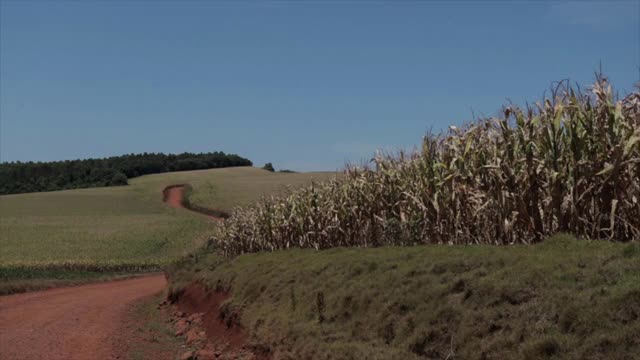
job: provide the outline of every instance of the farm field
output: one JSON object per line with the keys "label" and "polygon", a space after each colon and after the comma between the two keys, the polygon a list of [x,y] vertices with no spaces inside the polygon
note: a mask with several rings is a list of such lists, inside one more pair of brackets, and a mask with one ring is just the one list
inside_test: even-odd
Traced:
{"label": "farm field", "polygon": [[147,360],[640,360],[640,51],[632,52],[640,42],[640,0],[610,1],[301,1],[158,1],[14,1],[0,1],[0,360]]}
{"label": "farm field", "polygon": [[[217,223],[184,209],[171,208],[162,202],[162,191],[166,186],[178,183],[187,183],[193,186],[192,202],[202,206],[218,207],[225,210],[256,200],[263,194],[279,191],[287,186],[307,183],[313,179],[322,180],[334,175],[330,173],[272,173],[256,168],[241,167],[150,175],[132,179],[129,186],[72,190],[0,196],[0,279],[6,287],[9,281],[30,281],[44,277],[74,282],[81,278],[94,278],[90,271],[111,271],[119,273],[143,270],[156,270],[166,263],[191,251],[205,240]],[[76,276],[64,270],[89,271],[88,276]]]}

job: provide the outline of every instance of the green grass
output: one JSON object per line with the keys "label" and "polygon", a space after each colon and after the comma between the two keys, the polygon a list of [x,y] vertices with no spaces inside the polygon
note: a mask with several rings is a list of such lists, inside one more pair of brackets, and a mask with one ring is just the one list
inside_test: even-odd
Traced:
{"label": "green grass", "polygon": [[0,200],[0,230],[2,234],[0,256],[0,264],[46,264],[59,262],[84,263],[136,262],[143,263],[160,263],[191,249],[198,243],[198,236],[202,236],[214,226],[207,219],[167,207],[162,201],[161,194],[154,198],[141,196],[146,190],[143,186],[133,185],[128,187],[89,189],[2,196]]}
{"label": "green grass", "polygon": [[0,196],[0,270],[14,277],[3,277],[3,284],[10,280],[20,280],[12,269],[65,270],[116,272],[155,269],[195,249],[208,237],[216,223],[204,217],[186,210],[171,208],[162,202],[162,191],[166,186],[179,183],[190,183],[193,187],[192,202],[206,207],[225,209],[257,200],[263,194],[278,191],[288,185],[308,183],[312,179],[326,179],[330,173],[318,173],[276,174],[250,167],[242,167],[149,175],[132,179],[129,186],[72,190]]}
{"label": "green grass", "polygon": [[202,255],[171,268],[173,292],[196,280],[209,288],[230,290],[229,307],[241,312],[241,323],[249,333],[253,345],[270,347],[275,359],[445,359],[634,359],[640,350],[640,245],[579,240],[560,234],[537,245],[519,245],[498,247],[486,245],[457,246],[429,245],[412,247],[338,248],[321,251],[295,249],[270,253],[249,254],[226,260],[214,254]]}

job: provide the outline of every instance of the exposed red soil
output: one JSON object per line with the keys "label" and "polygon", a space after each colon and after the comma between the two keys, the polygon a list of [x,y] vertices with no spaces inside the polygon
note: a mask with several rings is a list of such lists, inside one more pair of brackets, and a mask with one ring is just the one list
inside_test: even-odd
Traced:
{"label": "exposed red soil", "polygon": [[186,288],[184,292],[180,295],[176,304],[179,310],[189,314],[200,313],[204,313],[203,318],[203,323],[208,339],[212,342],[217,342],[224,341],[228,346],[228,350],[234,351],[240,350],[247,340],[247,336],[237,322],[237,314],[227,314],[223,312],[221,306],[226,299],[230,296],[224,292],[211,292],[207,293],[204,288],[196,284],[192,284]]}
{"label": "exposed red soil", "polygon": [[164,201],[170,206],[176,208],[186,209],[200,214],[216,221],[223,221],[224,219],[220,217],[209,214],[204,211],[199,211],[195,209],[190,209],[185,207],[183,203],[185,186],[183,185],[176,185],[167,187],[164,191]]}
{"label": "exposed red soil", "polygon": [[177,186],[175,187],[171,187],[167,189],[167,195],[165,201],[167,204],[175,208],[185,208],[182,204],[184,190],[184,186]]}
{"label": "exposed red soil", "polygon": [[67,360],[112,359],[127,359],[127,344],[129,336],[121,330],[126,328],[128,318],[127,313],[132,305],[144,298],[158,293],[164,289],[166,282],[164,275],[157,274],[138,278],[49,290],[0,297],[0,359],[63,359]]}

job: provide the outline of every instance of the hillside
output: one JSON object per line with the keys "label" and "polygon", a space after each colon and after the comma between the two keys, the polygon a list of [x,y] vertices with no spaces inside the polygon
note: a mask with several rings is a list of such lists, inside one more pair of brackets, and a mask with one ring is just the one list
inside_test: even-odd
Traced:
{"label": "hillside", "polygon": [[193,188],[192,202],[206,206],[229,210],[234,206],[257,200],[262,194],[280,191],[288,185],[298,185],[331,177],[332,173],[309,173],[281,174],[248,167],[191,171],[149,175],[132,179],[129,186],[72,190],[0,196],[0,282],[6,286],[9,280],[40,277],[74,279],[101,276],[92,271],[99,270],[114,271],[118,274],[147,269],[154,269],[200,246],[217,224],[208,219],[183,209],[173,209],[162,202],[162,191],[166,186],[178,183],[189,183]]}
{"label": "hillside", "polygon": [[286,193],[288,187],[295,188],[308,184],[312,181],[323,182],[336,176],[336,172],[279,173],[267,171],[253,167],[237,167],[221,169],[188,171],[145,176],[135,179],[131,182],[132,188],[141,188],[145,198],[153,198],[161,194],[163,189],[169,184],[191,184],[194,190],[190,197],[191,202],[205,207],[218,209],[230,212],[236,207],[252,204],[262,196]]}

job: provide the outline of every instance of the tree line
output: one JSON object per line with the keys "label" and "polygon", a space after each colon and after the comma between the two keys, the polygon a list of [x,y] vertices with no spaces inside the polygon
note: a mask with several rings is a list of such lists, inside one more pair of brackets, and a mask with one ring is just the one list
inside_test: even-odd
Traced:
{"label": "tree line", "polygon": [[222,152],[212,152],[210,153],[189,153],[173,154],[153,153],[133,154],[97,159],[89,159],[46,162],[0,162],[0,194],[10,194],[108,186],[126,185],[129,178],[150,174],[179,171],[220,168],[238,166],[252,166],[252,161],[234,154],[226,154]]}

